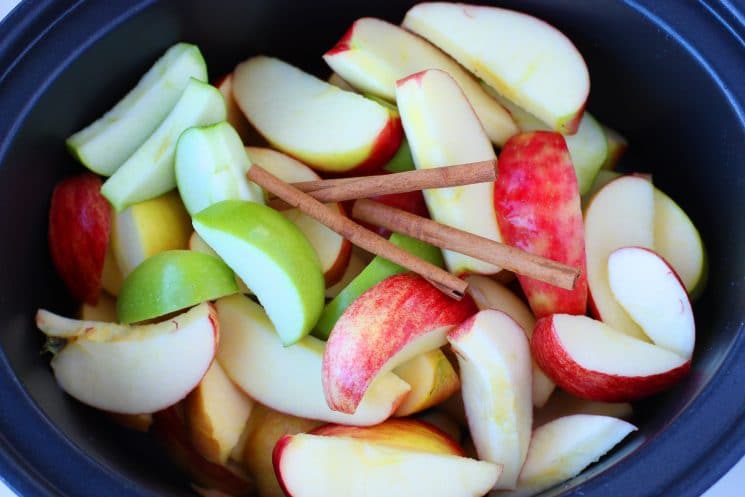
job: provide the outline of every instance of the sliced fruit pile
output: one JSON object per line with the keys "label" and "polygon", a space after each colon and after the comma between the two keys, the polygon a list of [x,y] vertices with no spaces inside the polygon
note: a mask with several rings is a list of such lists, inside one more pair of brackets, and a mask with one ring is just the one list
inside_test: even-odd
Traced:
{"label": "sliced fruit pile", "polygon": [[[684,211],[646,176],[613,172],[628,143],[584,110],[591,83],[584,60],[569,40],[552,26],[524,14],[499,8],[427,2],[411,8],[400,27],[375,18],[360,18],[323,57],[334,72],[327,82],[278,59],[261,55],[243,61],[215,87],[208,83],[206,64],[197,47],[182,42],[169,49],[116,106],[94,123],[68,138],[69,149],[90,171],[62,180],[52,193],[48,243],[58,273],[82,307],[76,320],[39,309],[35,323],[47,335],[53,373],[65,392],[130,428],[154,432],[200,493],[239,496],[478,496],[497,489],[499,495],[528,496],[573,477],[633,432],[631,402],[670,388],[690,370],[695,340],[695,323],[689,296],[701,292],[707,271],[700,235]],[[444,294],[423,277],[357,247],[303,211],[276,209],[269,193],[247,179],[254,163],[289,184],[332,177],[426,169],[498,158],[497,181],[374,197],[376,201],[575,267],[581,275],[569,291],[471,257],[375,227],[397,247],[467,280],[468,293],[461,301]],[[327,207],[345,216],[350,207],[335,202]]]}

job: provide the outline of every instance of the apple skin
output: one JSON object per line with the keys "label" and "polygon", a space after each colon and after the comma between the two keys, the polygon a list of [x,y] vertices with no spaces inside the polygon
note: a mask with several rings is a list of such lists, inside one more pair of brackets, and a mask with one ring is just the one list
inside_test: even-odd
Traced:
{"label": "apple skin", "polygon": [[[680,358],[679,366],[659,373],[642,376],[629,376],[613,374],[585,368],[567,353],[554,327],[554,321],[558,315],[553,315],[539,319],[536,324],[531,342],[532,355],[541,368],[562,388],[573,395],[586,399],[607,402],[627,402],[644,398],[666,390],[683,378],[690,371],[691,361]],[[650,347],[656,346],[614,331],[629,340],[633,340]],[[583,316],[569,316],[573,318],[590,319]]]}
{"label": "apple skin", "polygon": [[350,304],[336,322],[327,342],[323,360],[322,378],[327,402],[332,409],[353,414],[369,386],[378,375],[399,365],[412,357],[409,345],[416,341],[425,340],[439,333],[441,337],[438,343],[428,345],[429,349],[415,351],[414,355],[438,348],[446,343],[446,330],[458,325],[477,312],[475,305],[469,297],[458,302],[446,296],[420,276],[410,273],[405,273],[389,277],[368,290]]}
{"label": "apple skin", "polygon": [[101,282],[104,263],[110,236],[111,222],[111,209],[107,201],[100,193],[102,180],[89,172],[59,181],[52,194],[49,215],[49,225],[48,236],[50,252],[55,268],[70,292],[76,300],[93,304],[97,302],[101,289]]}
{"label": "apple skin", "polygon": [[499,173],[494,189],[494,200],[500,231],[505,242],[526,251],[578,268],[581,272],[573,290],[566,290],[528,277],[517,275],[534,313],[537,318],[556,313],[585,314],[587,306],[588,289],[587,285],[584,226],[577,180],[565,140],[561,135],[551,132],[537,131],[517,135],[510,139],[502,150],[499,159]]}

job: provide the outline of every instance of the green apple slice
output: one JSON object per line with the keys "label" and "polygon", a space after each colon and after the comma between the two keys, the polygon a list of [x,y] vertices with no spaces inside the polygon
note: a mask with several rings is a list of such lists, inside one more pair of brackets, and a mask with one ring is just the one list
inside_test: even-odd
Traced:
{"label": "green apple slice", "polygon": [[190,128],[183,132],[177,142],[175,156],[175,166],[176,180],[181,197],[187,210],[192,215],[217,202],[224,200],[247,200],[264,204],[263,191],[259,186],[247,180],[246,173],[251,166],[251,161],[237,132],[227,121],[211,125]]}
{"label": "green apple slice", "polygon": [[[326,341],[339,317],[350,304],[365,291],[390,276],[408,271],[406,269],[380,256],[376,256],[359,275],[355,278],[333,299],[326,305],[313,331],[313,335]],[[439,249],[419,240],[394,232],[390,237],[390,242],[427,261],[440,267],[444,266],[442,254]]]}
{"label": "green apple slice", "polygon": [[227,200],[216,203],[193,216],[193,226],[202,239],[225,261],[257,296],[275,327],[284,345],[291,345],[307,334],[315,324],[323,308],[325,287],[321,265],[314,249],[298,228],[276,211],[261,204],[236,200]]}
{"label": "green apple slice", "polygon": [[225,104],[222,96],[216,88],[195,79],[191,79],[177,103],[162,123],[150,136],[103,185],[102,193],[118,212],[135,203],[152,198],[176,188],[176,181],[174,169],[174,158],[177,139],[184,130],[193,126],[210,124],[225,120],[226,114]]}
{"label": "green apple slice", "polygon": [[134,270],[124,281],[117,303],[117,314],[119,322],[127,324],[146,320],[161,316],[195,305],[239,292],[232,270],[218,258],[207,254],[188,250],[170,250],[155,255],[147,259]]}
{"label": "green apple slice", "polygon": [[97,120],[68,138],[66,143],[73,155],[92,171],[105,176],[113,174],[138,147],[147,139],[163,120],[178,100],[191,78],[207,82],[207,67],[198,46],[185,43],[178,43],[167,50],[130,92],[111,109]]}

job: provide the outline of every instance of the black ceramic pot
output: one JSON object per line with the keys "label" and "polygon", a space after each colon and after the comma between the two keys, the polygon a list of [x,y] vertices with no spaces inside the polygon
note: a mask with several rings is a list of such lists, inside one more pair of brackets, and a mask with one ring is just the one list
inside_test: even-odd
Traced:
{"label": "black ceramic pot", "polygon": [[[167,46],[182,39],[200,45],[213,77],[228,71],[240,60],[258,52],[278,56],[322,76],[328,73],[319,55],[334,44],[354,19],[367,14],[399,23],[410,2],[347,1],[146,1],[128,0],[74,1],[26,0],[0,27],[0,292],[0,475],[22,496],[190,496],[190,488],[151,439],[116,428],[102,416],[65,396],[57,387],[45,358],[40,357],[41,334],[33,328],[33,314],[41,306],[65,312],[73,308],[52,268],[47,250],[46,225],[50,194],[56,181],[80,168],[65,151],[64,139],[110,107]],[[701,231],[709,252],[711,270],[708,288],[696,305],[698,341],[691,375],[673,390],[636,406],[640,430],[601,463],[545,495],[622,496],[695,496],[716,481],[745,451],[745,168],[745,5],[727,0],[673,1],[507,0],[496,3],[530,12],[556,25],[574,41],[589,64],[592,86],[589,108],[600,120],[620,130],[632,143],[624,164],[635,170],[652,172],[657,185],[679,201]]]}

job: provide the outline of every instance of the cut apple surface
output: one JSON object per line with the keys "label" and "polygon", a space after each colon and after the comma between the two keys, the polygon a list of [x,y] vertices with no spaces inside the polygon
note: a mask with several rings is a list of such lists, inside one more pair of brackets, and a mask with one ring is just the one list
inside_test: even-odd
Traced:
{"label": "cut apple surface", "polygon": [[[103,410],[126,414],[151,413],[171,406],[186,396],[201,380],[214,358],[218,340],[218,326],[216,313],[210,304],[202,304],[170,320],[155,324],[130,327],[100,323],[81,322],[81,333],[71,337],[69,331],[62,335],[70,337],[64,347],[52,358],[51,365],[58,383],[67,393],[84,403]],[[39,326],[48,335],[59,336],[54,330]]]}
{"label": "cut apple surface", "polygon": [[261,204],[235,200],[226,200],[213,205],[193,216],[193,225],[198,234],[241,278],[261,302],[285,345],[295,343],[309,332],[316,322],[323,308],[324,300],[324,284],[320,263],[315,251],[303,234],[291,223],[275,210]]}
{"label": "cut apple surface", "polygon": [[608,256],[616,249],[628,246],[654,248],[654,216],[653,187],[648,179],[638,176],[624,176],[608,183],[593,196],[585,211],[585,234],[587,269],[587,279],[590,295],[590,308],[597,317],[618,331],[640,339],[645,339],[646,335],[624,310],[612,294],[608,280]]}
{"label": "cut apple surface", "polygon": [[649,249],[634,247],[625,247],[612,252],[608,259],[608,277],[611,290],[617,301],[655,344],[688,359],[692,356],[695,340],[695,323],[692,309],[685,287],[671,266],[657,254]]}
{"label": "cut apple surface", "polygon": [[[197,232],[193,232],[189,239],[188,248],[189,250],[213,256],[219,258],[220,256],[201,238]],[[253,295],[253,293],[246,285],[241,278],[235,275],[235,280],[239,291],[244,294]]]}
{"label": "cut apple surface", "polygon": [[494,186],[494,202],[500,231],[505,242],[527,252],[557,261],[580,270],[580,275],[571,291],[526,276],[518,275],[518,279],[535,316],[540,317],[556,313],[585,314],[587,306],[587,286],[584,226],[578,187],[571,160],[563,136],[552,132],[537,131],[519,134],[510,139],[500,153],[499,174]]}
{"label": "cut apple surface", "polygon": [[442,402],[460,389],[460,381],[457,373],[448,359],[440,349],[436,349],[417,356],[394,368],[393,372],[411,386],[411,391],[396,411],[395,416],[404,416],[423,411]]}
{"label": "cut apple surface", "polygon": [[[441,70],[427,70],[410,76],[397,82],[396,97],[402,121],[417,169],[426,169],[464,163],[496,159],[495,152],[474,111],[455,80]],[[497,222],[493,201],[493,182],[425,190],[424,195],[430,214],[435,221],[497,241],[502,241]],[[443,254],[448,270],[454,274],[471,273],[491,274],[500,271],[496,266],[456,252],[445,250]]]}
{"label": "cut apple surface", "polygon": [[321,377],[324,343],[313,337],[306,337],[293,345],[284,347],[263,309],[257,304],[242,295],[234,295],[216,301],[221,327],[221,338],[218,360],[232,380],[257,401],[276,410],[301,417],[351,425],[371,425],[379,423],[391,416],[410,389],[409,385],[392,373],[383,374],[370,387],[356,412],[352,414],[346,414],[330,409],[326,402]]}
{"label": "cut apple surface", "polygon": [[588,71],[583,58],[571,41],[556,28],[537,18],[515,11],[491,7],[441,2],[420,3],[408,11],[402,25],[429,40],[507,98],[548,124],[552,129],[567,134],[575,133],[581,118],[589,92],[590,84]]}
{"label": "cut apple surface", "polygon": [[[479,310],[492,309],[504,312],[512,318],[524,331],[528,339],[532,337],[533,329],[535,325],[535,318],[526,303],[505,286],[491,278],[479,275],[470,275],[467,279],[469,285],[467,291],[476,304]],[[532,376],[532,397],[534,406],[539,407],[543,406],[549,398],[555,387],[554,383],[540,368],[533,360]]]}
{"label": "cut apple surface", "polygon": [[273,455],[275,471],[287,497],[344,497],[354,495],[364,495],[370,497],[426,496],[433,497],[466,497],[483,495],[491,488],[499,477],[500,465],[457,456],[397,448],[382,444],[349,438],[301,434],[285,436],[278,442]]}
{"label": "cut apple surface", "polygon": [[485,310],[478,313],[447,335],[459,362],[463,399],[469,428],[479,459],[503,465],[503,473],[494,488],[501,489],[514,488],[527,453],[532,424],[531,371],[530,347],[524,331],[513,319],[503,312],[492,310]]}
{"label": "cut apple surface", "polygon": [[562,417],[579,414],[583,414],[603,416],[608,416],[621,419],[630,419],[633,414],[633,408],[631,404],[627,402],[608,402],[594,401],[577,397],[566,392],[558,388],[543,407],[534,410],[533,423],[534,430],[539,427],[549,422]]}
{"label": "cut apple surface", "polygon": [[62,180],[56,185],[52,194],[49,216],[48,241],[51,258],[57,272],[74,298],[95,305],[101,292],[103,271],[110,238],[111,210],[106,200],[100,195],[101,179],[94,175],[87,173]]}
{"label": "cut apple surface", "polygon": [[449,331],[475,313],[475,307],[470,299],[457,301],[448,297],[419,275],[407,273],[389,277],[366,291],[348,306],[332,329],[324,352],[322,375],[325,396],[330,408],[345,413],[354,413],[366,392],[375,379],[416,356],[439,348],[447,343],[446,336]]}
{"label": "cut apple surface", "polygon": [[185,43],[178,43],[167,50],[143,76],[135,87],[111,109],[96,121],[69,137],[66,142],[69,149],[86,167],[101,175],[110,176],[145,142],[167,116],[192,78],[207,82],[207,67],[198,46]]}
{"label": "cut apple surface", "polygon": [[575,476],[591,464],[598,460],[631,433],[637,430],[635,426],[625,421],[611,417],[594,415],[573,415],[557,419],[536,429],[531,439],[530,448],[515,491],[507,493],[510,497],[529,497]]}
{"label": "cut apple surface", "polygon": [[189,250],[172,250],[157,254],[147,259],[132,272],[124,282],[117,303],[118,322],[131,323],[143,321],[168,314],[239,291],[233,271],[218,258],[210,255]]}
{"label": "cut apple surface", "polygon": [[243,200],[264,203],[264,194],[261,188],[247,179],[246,174],[251,165],[251,161],[237,132],[229,123],[223,121],[216,124],[189,128],[179,136],[175,152],[175,174],[179,193],[188,212],[192,215],[221,200]]}
{"label": "cut apple surface", "polygon": [[518,130],[509,113],[496,101],[487,94],[475,78],[450,57],[423,39],[397,26],[379,19],[366,17],[355,21],[340,41],[324,55],[324,59],[332,69],[357,89],[392,101],[396,100],[395,89],[397,80],[427,69],[440,69],[450,74],[462,89],[475,111],[486,133],[492,142],[500,146]]}
{"label": "cut apple surface", "polygon": [[233,74],[229,73],[213,84],[223,96],[226,107],[226,120],[236,131],[245,145],[262,145],[266,142],[248,121],[238,105],[233,95]]}
{"label": "cut apple surface", "polygon": [[558,314],[539,319],[534,330],[531,346],[534,358],[545,372],[562,388],[572,394],[586,399],[610,402],[623,402],[637,400],[660,392],[672,386],[688,373],[691,361],[661,347],[616,331],[606,324],[584,316]]}
{"label": "cut apple surface", "polygon": [[[349,241],[320,222],[296,209],[281,210],[282,215],[295,224],[306,237],[315,250],[321,263],[324,275],[324,279],[327,287],[337,282],[342,276],[349,262],[352,245]],[[268,148],[252,147],[246,147],[247,151],[252,160],[280,179],[288,183],[317,180],[321,178],[311,168],[287,155]],[[328,203],[327,206],[344,216],[345,212],[340,203]]]}
{"label": "cut apple surface", "polygon": [[295,157],[317,169],[334,173],[374,171],[386,164],[395,153],[402,139],[401,123],[395,112],[358,94],[342,90],[310,75],[278,59],[258,55],[245,61],[235,67],[233,93],[239,105],[249,120],[274,147]]}
{"label": "cut apple surface", "polygon": [[225,106],[222,96],[216,88],[195,79],[191,79],[177,102],[166,118],[148,138],[117,170],[102,186],[101,192],[118,212],[138,202],[154,198],[176,188],[176,181],[174,167],[174,158],[177,139],[182,132],[190,127],[216,123],[225,120]]}

